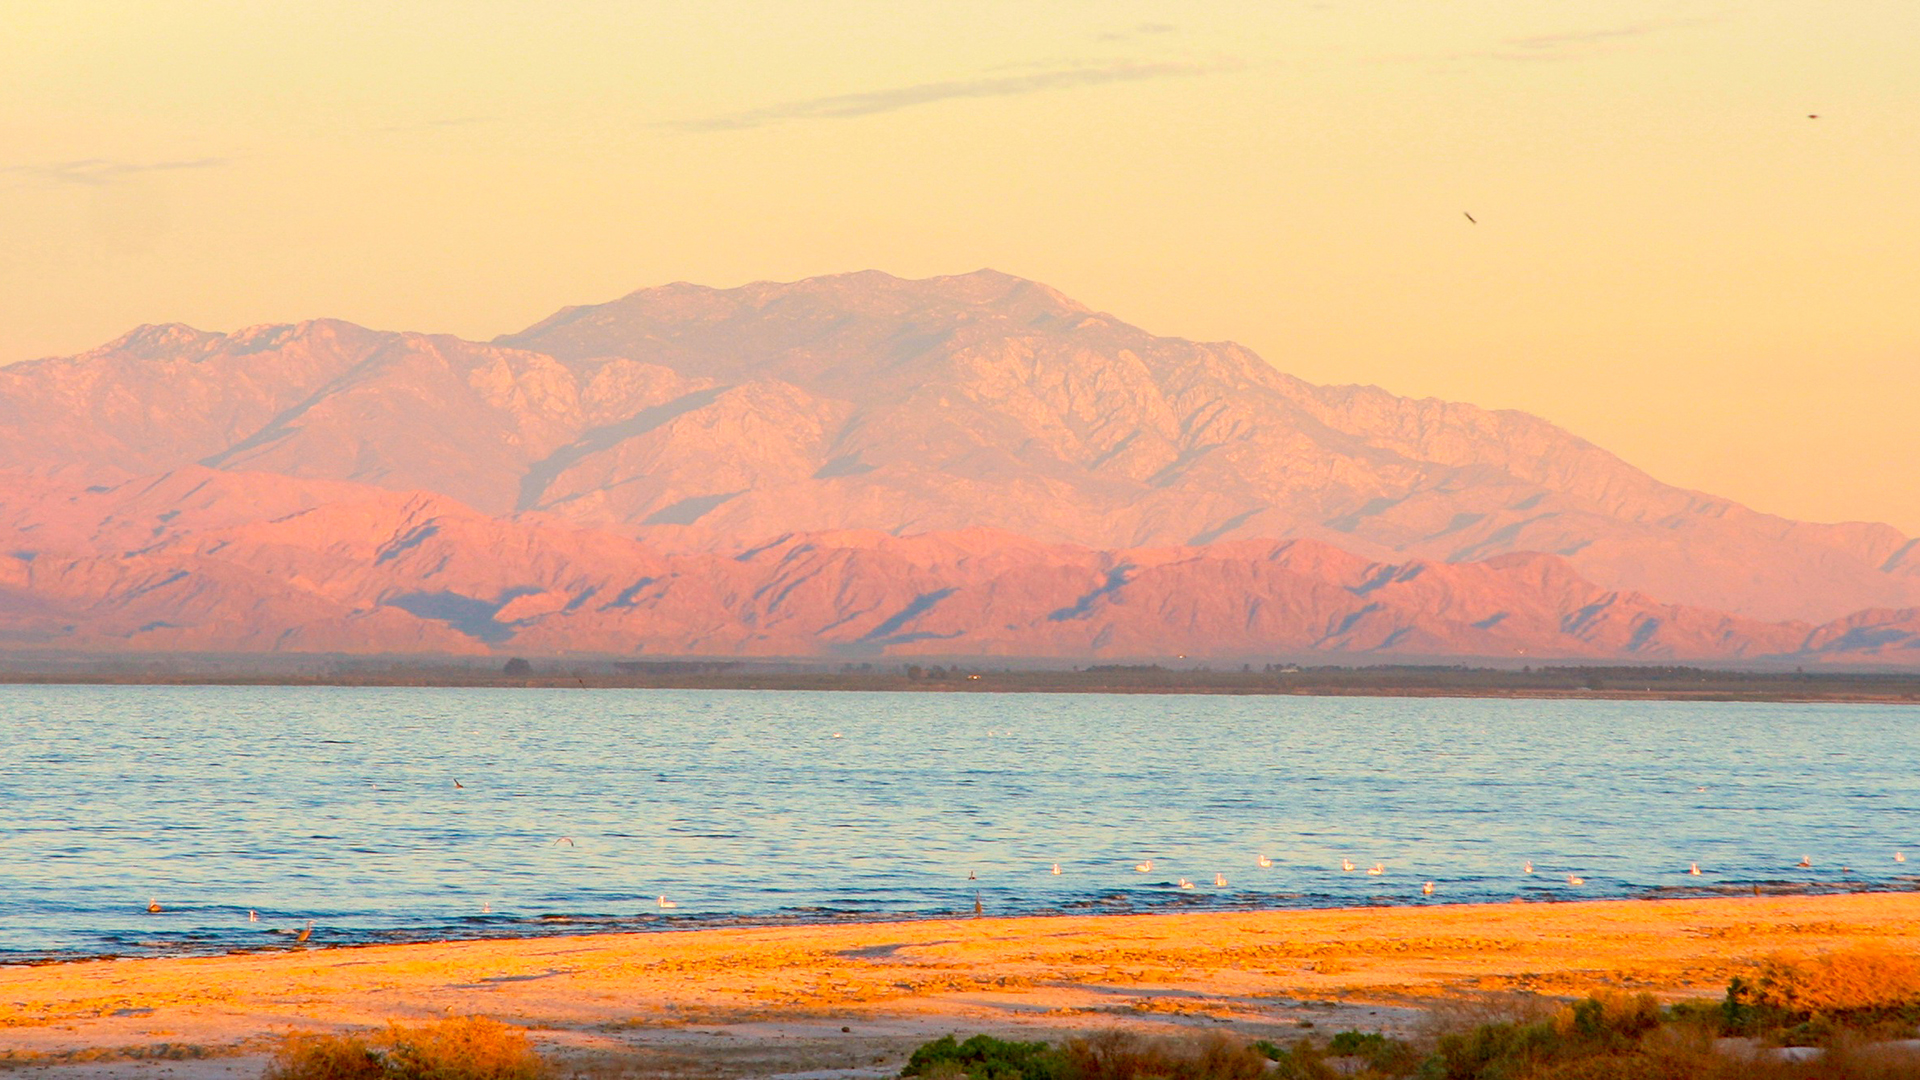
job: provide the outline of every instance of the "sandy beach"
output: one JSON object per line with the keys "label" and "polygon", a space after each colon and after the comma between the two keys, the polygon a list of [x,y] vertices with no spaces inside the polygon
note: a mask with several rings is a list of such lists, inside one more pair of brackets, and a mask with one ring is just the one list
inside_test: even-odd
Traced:
{"label": "sandy beach", "polygon": [[1026,1032],[1031,1037],[1120,1025],[1150,1029],[1223,1028],[1258,1037],[1347,1029],[1406,1030],[1437,1002],[1490,993],[1574,994],[1604,986],[1649,991],[1666,998],[1714,997],[1759,958],[1780,952],[1815,953],[1862,943],[1920,950],[1920,893],[1611,901],[1126,916],[995,918],[651,933],[287,951],[204,958],[107,960],[0,969],[0,1061],[23,1074],[65,1078],[128,1076],[220,1078],[257,1075],[267,1048],[284,1032],[338,1030],[477,1013],[528,1027],[548,1052],[588,1073],[643,1071],[698,1077],[891,1075],[917,1043],[948,1031]]}

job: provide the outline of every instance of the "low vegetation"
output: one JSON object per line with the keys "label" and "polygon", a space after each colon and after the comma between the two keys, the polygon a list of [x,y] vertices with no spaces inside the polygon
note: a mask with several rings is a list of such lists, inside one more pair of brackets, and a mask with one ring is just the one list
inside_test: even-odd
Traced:
{"label": "low vegetation", "polygon": [[1753,977],[1733,980],[1723,1000],[1661,1006],[1652,996],[1602,992],[1569,1003],[1529,996],[1478,999],[1435,1011],[1431,1028],[1412,1040],[1353,1030],[1281,1044],[1240,1041],[1218,1035],[1157,1039],[1115,1032],[1054,1046],[977,1036],[960,1043],[949,1036],[916,1051],[904,1075],[939,1080],[1385,1080],[1852,1080],[1920,1080],[1920,1051],[1889,1043],[1914,1038],[1920,1021],[1920,957],[1857,949],[1813,959],[1777,958],[1763,963]]}
{"label": "low vegetation", "polygon": [[520,1029],[482,1017],[458,1017],[418,1027],[392,1025],[383,1032],[333,1035],[293,1035],[282,1041],[263,1080],[547,1080],[551,1071]]}

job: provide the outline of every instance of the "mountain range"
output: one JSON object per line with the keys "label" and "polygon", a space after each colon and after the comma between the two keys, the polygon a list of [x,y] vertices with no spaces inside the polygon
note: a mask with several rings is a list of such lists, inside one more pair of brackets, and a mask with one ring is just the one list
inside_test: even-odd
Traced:
{"label": "mountain range", "polygon": [[1087,658],[1344,656],[1761,660],[1888,665],[1920,662],[1920,543],[1885,525],[1801,523],[1665,484],[1541,418],[1353,386],[1316,386],[1287,375],[1241,346],[1156,337],[1031,281],[987,271],[915,281],[868,272],[723,290],[676,284],[574,309],[488,343],[320,320],[213,334],[178,325],[145,326],[91,352],[0,367],[0,579],[0,649],[826,656],[922,655]]}

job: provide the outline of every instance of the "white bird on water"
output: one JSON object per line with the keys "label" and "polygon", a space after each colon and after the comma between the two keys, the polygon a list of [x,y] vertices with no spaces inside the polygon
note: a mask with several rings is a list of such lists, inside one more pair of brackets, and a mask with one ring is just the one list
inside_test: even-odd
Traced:
{"label": "white bird on water", "polygon": [[1689,875],[1692,876],[1701,876],[1702,873],[1696,861],[1690,864]]}
{"label": "white bird on water", "polygon": [[483,901],[481,912],[484,914],[491,914],[491,906],[490,901]]}
{"label": "white bird on water", "polygon": [[1256,863],[1259,868],[1271,868],[1273,864],[1271,859],[1263,854],[1257,857]]}
{"label": "white bird on water", "polygon": [[1906,857],[1902,851],[1896,851],[1894,855],[1894,861],[1898,863],[1902,863],[1906,862]]}
{"label": "white bird on water", "polygon": [[1567,876],[1568,885],[1577,887],[1585,884],[1584,878],[1583,878],[1569,872]]}
{"label": "white bird on water", "polygon": [[1367,874],[1377,876],[1384,874],[1384,864],[1377,862],[1374,866],[1368,869]]}
{"label": "white bird on water", "polygon": [[1055,876],[1061,875],[1062,871],[1060,866],[1057,862],[1052,864],[1050,873]]}
{"label": "white bird on water", "polygon": [[657,900],[658,906],[662,909],[670,909],[679,907],[677,902],[669,899],[662,894]]}
{"label": "white bird on water", "polygon": [[146,908],[147,913],[160,913],[163,909],[157,900],[157,897],[152,897]]}
{"label": "white bird on water", "polygon": [[1214,880],[1215,887],[1228,887],[1228,881],[1224,873],[1216,873]]}
{"label": "white bird on water", "polygon": [[1356,867],[1350,858],[1343,858],[1341,864],[1342,871],[1347,872],[1353,871]]}
{"label": "white bird on water", "polygon": [[1178,888],[1185,890],[1190,890],[1195,888],[1194,884],[1186,878],[1182,877],[1177,882]]}
{"label": "white bird on water", "polygon": [[1524,863],[1524,872],[1528,874],[1534,873],[1534,866],[1530,860]]}
{"label": "white bird on water", "polygon": [[1795,865],[1800,868],[1810,868],[1812,865],[1810,855],[1803,855],[1803,859]]}
{"label": "white bird on water", "polygon": [[250,910],[248,916],[248,922],[259,922],[257,912],[258,911]]}
{"label": "white bird on water", "polygon": [[1422,891],[1422,895],[1432,895],[1434,892],[1435,886],[1433,882],[1429,881],[1423,884]]}
{"label": "white bird on water", "polygon": [[1152,859],[1149,859],[1135,865],[1135,871],[1143,873],[1152,871],[1153,867]]}

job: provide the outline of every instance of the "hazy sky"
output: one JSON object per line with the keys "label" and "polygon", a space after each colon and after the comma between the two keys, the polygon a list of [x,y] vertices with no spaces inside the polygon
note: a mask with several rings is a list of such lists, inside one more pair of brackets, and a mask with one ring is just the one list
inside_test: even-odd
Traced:
{"label": "hazy sky", "polygon": [[1362,0],[1229,2],[818,0],[657,3],[394,0],[0,0],[0,362],[84,350],[143,322],[182,321],[211,330],[318,316],[487,339],[557,309],[679,279],[723,286],[871,267],[913,277],[988,267],[1035,278],[1157,333],[1241,341],[1298,376],[1524,409],[1557,421],[1662,477],[1797,517],[1884,519],[1920,533],[1920,9],[1916,0]]}

